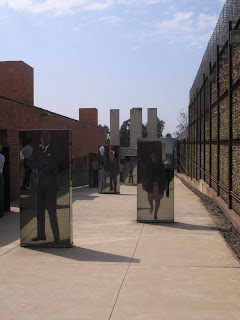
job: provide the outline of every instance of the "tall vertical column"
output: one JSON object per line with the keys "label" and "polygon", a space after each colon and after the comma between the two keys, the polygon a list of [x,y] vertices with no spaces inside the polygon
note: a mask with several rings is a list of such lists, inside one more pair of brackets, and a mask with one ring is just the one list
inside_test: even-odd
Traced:
{"label": "tall vertical column", "polygon": [[157,108],[148,108],[148,118],[147,133],[147,137],[150,138],[157,138]]}
{"label": "tall vertical column", "polygon": [[130,147],[133,148],[137,148],[137,140],[138,138],[142,138],[142,108],[132,108],[130,111]]}
{"label": "tall vertical column", "polygon": [[110,144],[115,146],[119,146],[120,144],[120,140],[119,123],[119,109],[111,109],[110,112]]}

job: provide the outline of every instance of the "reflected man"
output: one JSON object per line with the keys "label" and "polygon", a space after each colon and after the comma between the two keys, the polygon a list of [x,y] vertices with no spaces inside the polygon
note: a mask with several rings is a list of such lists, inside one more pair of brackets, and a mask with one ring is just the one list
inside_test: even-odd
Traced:
{"label": "reflected man", "polygon": [[49,131],[42,131],[41,138],[42,146],[34,149],[31,160],[30,159],[28,163],[31,169],[38,169],[39,175],[39,181],[37,191],[37,236],[31,240],[33,241],[46,240],[45,225],[45,209],[47,209],[50,219],[51,226],[54,237],[55,244],[59,243],[59,230],[56,211],[58,182],[57,177],[57,169],[59,156],[59,152],[57,148],[50,144],[50,139],[51,137]]}
{"label": "reflected man", "polygon": [[119,162],[115,155],[114,151],[110,149],[109,153],[109,157],[107,161],[107,169],[108,175],[110,178],[110,190],[108,191],[112,191],[112,189],[115,193],[117,189],[117,176],[119,173]]}

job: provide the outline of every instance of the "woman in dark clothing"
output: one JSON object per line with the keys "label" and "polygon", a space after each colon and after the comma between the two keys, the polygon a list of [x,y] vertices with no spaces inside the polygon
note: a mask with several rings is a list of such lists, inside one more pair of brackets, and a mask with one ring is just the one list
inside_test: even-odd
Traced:
{"label": "woman in dark clothing", "polygon": [[153,212],[153,202],[155,199],[155,206],[154,217],[155,221],[157,219],[157,215],[160,205],[160,201],[162,198],[164,191],[167,187],[168,185],[168,181],[166,171],[163,164],[160,160],[158,155],[155,151],[151,155],[151,160],[146,166],[143,178],[142,186],[143,190],[147,191],[148,193],[148,199],[150,206],[150,214],[154,213]]}

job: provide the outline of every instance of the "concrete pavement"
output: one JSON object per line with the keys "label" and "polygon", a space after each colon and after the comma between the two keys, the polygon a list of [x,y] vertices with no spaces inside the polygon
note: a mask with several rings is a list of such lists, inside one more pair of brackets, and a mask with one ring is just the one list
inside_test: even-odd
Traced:
{"label": "concrete pavement", "polygon": [[44,248],[34,249],[19,247],[19,213],[14,211],[6,214],[0,221],[0,320],[38,320],[42,319],[57,320],[124,320],[199,319],[238,320],[240,316],[240,266],[239,262],[220,234],[199,198],[183,185],[178,178],[175,178],[175,223],[167,224],[142,224],[136,222],[136,187],[128,186],[121,186],[121,195],[98,194],[95,189],[81,187],[73,189],[74,247],[63,249]]}

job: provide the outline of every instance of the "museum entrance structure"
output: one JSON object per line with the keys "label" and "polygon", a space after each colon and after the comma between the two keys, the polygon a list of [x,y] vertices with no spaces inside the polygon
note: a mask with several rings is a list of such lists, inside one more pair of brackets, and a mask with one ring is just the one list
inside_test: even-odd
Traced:
{"label": "museum entrance structure", "polygon": [[72,247],[72,187],[71,164],[72,152],[71,131],[67,130],[29,130],[25,131],[19,131],[20,177],[20,245],[27,247]]}
{"label": "museum entrance structure", "polygon": [[138,159],[137,172],[138,170],[137,179],[137,222],[174,222],[174,180],[172,176],[169,164],[162,161],[162,156],[163,146],[159,139],[138,139],[138,145],[137,149]]}

